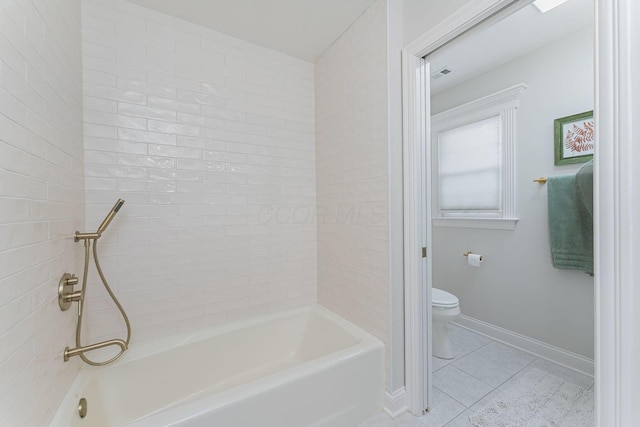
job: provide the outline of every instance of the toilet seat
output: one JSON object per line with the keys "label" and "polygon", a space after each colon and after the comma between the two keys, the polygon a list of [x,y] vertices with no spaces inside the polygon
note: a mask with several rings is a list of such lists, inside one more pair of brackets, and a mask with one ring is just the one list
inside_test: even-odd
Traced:
{"label": "toilet seat", "polygon": [[432,288],[432,306],[436,307],[447,308],[451,308],[459,306],[459,301],[457,297],[450,293],[440,289],[436,288]]}

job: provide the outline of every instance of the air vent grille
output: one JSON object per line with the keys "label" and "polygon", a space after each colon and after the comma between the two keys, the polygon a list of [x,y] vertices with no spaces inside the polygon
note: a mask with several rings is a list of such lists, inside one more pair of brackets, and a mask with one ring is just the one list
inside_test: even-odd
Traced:
{"label": "air vent grille", "polygon": [[440,69],[431,74],[431,79],[434,80],[438,79],[447,75],[451,73],[452,69],[448,67],[444,67]]}

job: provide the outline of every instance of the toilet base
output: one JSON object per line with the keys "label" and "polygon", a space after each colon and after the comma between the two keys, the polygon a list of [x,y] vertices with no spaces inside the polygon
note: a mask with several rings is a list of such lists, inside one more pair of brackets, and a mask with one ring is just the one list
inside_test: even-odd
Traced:
{"label": "toilet base", "polygon": [[432,322],[432,329],[433,336],[432,343],[432,352],[433,356],[443,359],[453,359],[455,355],[454,354],[449,335],[447,326],[447,322]]}

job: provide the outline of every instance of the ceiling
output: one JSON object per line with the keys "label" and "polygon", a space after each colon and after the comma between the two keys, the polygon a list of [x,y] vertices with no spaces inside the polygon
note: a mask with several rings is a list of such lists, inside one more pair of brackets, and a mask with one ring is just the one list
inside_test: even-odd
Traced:
{"label": "ceiling", "polygon": [[376,0],[186,0],[128,0],[134,3],[193,22],[250,42],[309,61],[314,61]]}
{"label": "ceiling", "polygon": [[593,0],[571,0],[543,14],[531,4],[493,25],[481,26],[460,37],[428,56],[432,74],[446,67],[453,72],[437,79],[431,79],[431,94],[437,94],[475,76],[521,56],[539,49],[555,41],[593,25]]}

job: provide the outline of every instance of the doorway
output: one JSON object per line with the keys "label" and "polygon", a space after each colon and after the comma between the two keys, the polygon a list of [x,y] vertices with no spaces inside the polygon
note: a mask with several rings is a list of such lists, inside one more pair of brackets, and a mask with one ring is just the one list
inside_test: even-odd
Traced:
{"label": "doorway", "polygon": [[[522,377],[535,372],[573,391],[583,405],[582,412],[593,410],[594,293],[592,268],[571,270],[558,259],[560,250],[582,251],[583,247],[553,248],[556,266],[552,262],[549,228],[570,206],[547,207],[547,196],[553,199],[559,175],[571,180],[580,169],[582,176],[591,168],[589,150],[568,152],[566,158],[555,159],[554,122],[558,118],[593,112],[594,94],[593,57],[593,5],[591,0],[571,0],[543,13],[534,5],[527,6],[490,26],[475,29],[426,56],[430,66],[431,146],[433,163],[425,165],[432,174],[432,187],[426,191],[432,198],[432,232],[434,337],[442,325],[438,296],[445,290],[451,299],[459,298],[462,315],[447,325],[454,352],[444,358],[438,357],[440,341],[433,343],[434,394],[452,407],[461,402],[467,409],[482,410],[479,400],[511,390]],[[469,251],[481,254],[484,262],[477,267],[468,266]],[[590,217],[583,237],[591,244],[593,227]],[[593,115],[580,121],[593,129]],[[587,196],[591,197],[593,184],[591,179]],[[562,191],[557,197],[572,196]],[[540,177],[553,181],[547,185]],[[548,402],[554,402],[551,391]],[[543,407],[534,412],[545,413]]]}
{"label": "doorway", "polygon": [[[487,3],[487,7],[482,13],[471,9],[466,17],[459,15],[457,22],[445,23],[440,30],[436,29],[408,47],[403,58],[403,67],[407,70],[416,70],[415,76],[411,71],[403,76],[413,82],[404,85],[405,109],[412,107],[414,112],[418,111],[423,115],[411,114],[405,118],[405,198],[409,203],[405,204],[405,223],[408,229],[417,230],[423,244],[431,255],[436,251],[432,242],[433,236],[428,229],[427,224],[421,223],[421,218],[431,215],[431,200],[422,198],[419,187],[423,182],[430,188],[432,178],[415,159],[424,157],[429,164],[432,156],[424,141],[413,146],[407,142],[420,141],[429,130],[430,124],[421,117],[430,116],[428,98],[419,96],[421,92],[429,93],[431,84],[429,76],[447,68],[444,64],[431,68],[433,58],[423,59],[425,55],[477,24],[488,19],[492,24],[498,21],[495,17],[496,8],[492,9]],[[431,258],[416,260],[417,247],[415,237],[413,242],[405,242],[405,271],[407,275],[407,308],[414,302],[414,307],[407,309],[407,390],[408,406],[414,414],[417,408],[428,406],[431,392],[429,385],[432,381],[430,363],[421,371],[415,355],[421,352],[424,361],[431,353],[429,339],[416,345],[415,332],[419,329],[429,337],[431,333],[430,315],[431,307],[429,303],[420,309],[416,309],[417,301],[431,301],[431,278],[433,271]],[[411,286],[411,281],[417,278],[429,280],[428,287]],[[535,169],[543,171],[534,175],[553,175],[553,169],[547,172],[542,169]],[[539,184],[534,184],[533,179],[539,176],[532,176],[527,178],[538,192]],[[406,210],[413,207],[417,209],[413,213]],[[422,381],[413,378],[417,372]],[[509,2],[502,2],[501,7],[507,7]],[[463,258],[460,250],[456,256]],[[413,182],[411,178],[421,177]],[[505,14],[515,13],[514,9]],[[441,103],[446,104],[451,97]],[[520,3],[519,8],[526,6]],[[454,259],[453,254],[448,257]],[[525,176],[528,172],[519,175]]]}

